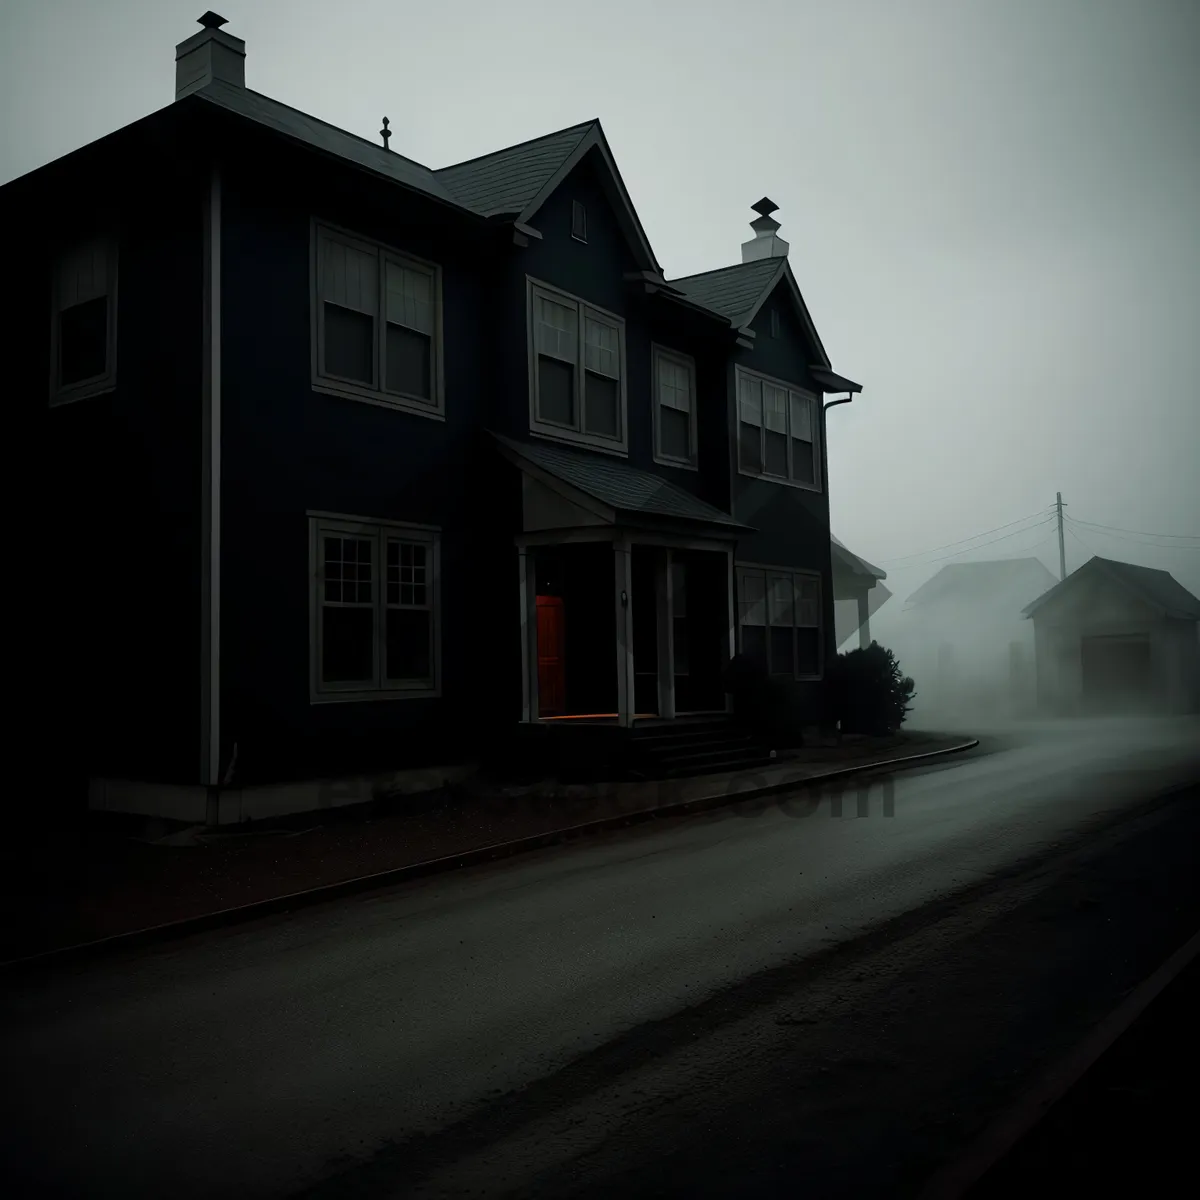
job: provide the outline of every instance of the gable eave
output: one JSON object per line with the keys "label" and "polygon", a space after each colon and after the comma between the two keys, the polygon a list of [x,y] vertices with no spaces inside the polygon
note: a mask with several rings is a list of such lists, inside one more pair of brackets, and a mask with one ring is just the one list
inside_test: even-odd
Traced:
{"label": "gable eave", "polygon": [[517,223],[527,225],[589,152],[594,149],[598,150],[609,174],[619,201],[618,221],[623,227],[640,267],[662,275],[662,269],[654,254],[598,120],[517,217]]}
{"label": "gable eave", "polygon": [[794,309],[812,340],[820,359],[817,365],[827,370],[832,370],[832,363],[821,341],[810,313],[801,293],[787,258],[782,256],[779,268],[770,278],[751,310],[738,324],[744,329],[748,328],[756,318],[769,297],[781,281],[786,279]]}

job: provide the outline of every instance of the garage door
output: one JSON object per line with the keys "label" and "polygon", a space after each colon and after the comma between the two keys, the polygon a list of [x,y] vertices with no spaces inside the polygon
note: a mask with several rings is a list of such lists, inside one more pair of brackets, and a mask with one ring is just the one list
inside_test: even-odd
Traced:
{"label": "garage door", "polygon": [[1082,638],[1082,680],[1085,703],[1093,711],[1119,712],[1140,710],[1149,706],[1153,693],[1150,643],[1148,635],[1132,636],[1095,636]]}

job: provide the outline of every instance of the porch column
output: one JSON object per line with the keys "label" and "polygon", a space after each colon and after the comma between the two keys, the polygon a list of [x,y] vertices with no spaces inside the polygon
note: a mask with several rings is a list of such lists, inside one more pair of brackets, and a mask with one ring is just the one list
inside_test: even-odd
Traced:
{"label": "porch column", "polygon": [[539,714],[537,662],[537,648],[534,550],[521,545],[518,549],[519,564],[521,664],[522,698],[522,721],[529,722],[537,719]]}
{"label": "porch column", "polygon": [[859,629],[859,648],[864,649],[869,647],[871,641],[869,621],[868,595],[864,592],[857,597],[857,613]]}
{"label": "porch column", "polygon": [[674,626],[674,601],[672,575],[672,551],[663,548],[655,557],[655,601],[657,618],[658,674],[658,712],[663,719],[671,719],[675,717],[674,654],[673,632]]}
{"label": "porch column", "polygon": [[628,538],[617,538],[614,542],[615,621],[616,635],[618,725],[631,726],[634,713],[634,678],[632,630],[631,549]]}

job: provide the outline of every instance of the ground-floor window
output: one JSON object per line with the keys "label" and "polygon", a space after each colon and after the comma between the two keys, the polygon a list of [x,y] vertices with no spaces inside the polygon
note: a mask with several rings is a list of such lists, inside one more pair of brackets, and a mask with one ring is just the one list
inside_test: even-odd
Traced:
{"label": "ground-floor window", "polygon": [[738,646],[741,653],[761,663],[771,675],[802,679],[816,679],[822,676],[821,578],[818,573],[793,571],[763,567],[739,567],[737,571],[738,603]]}
{"label": "ground-floor window", "polygon": [[432,529],[350,518],[310,516],[310,547],[312,591],[311,675],[313,699],[387,698],[402,695],[437,695],[439,688],[439,533]]}

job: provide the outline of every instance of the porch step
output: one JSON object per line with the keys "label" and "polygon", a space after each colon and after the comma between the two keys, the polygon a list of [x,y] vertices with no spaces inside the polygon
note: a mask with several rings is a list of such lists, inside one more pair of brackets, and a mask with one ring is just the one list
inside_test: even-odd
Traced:
{"label": "porch step", "polygon": [[718,717],[712,719],[673,723],[635,729],[632,741],[631,773],[640,778],[665,778],[743,770],[764,766],[772,762],[769,749],[761,744],[750,734],[738,728],[728,718]]}

